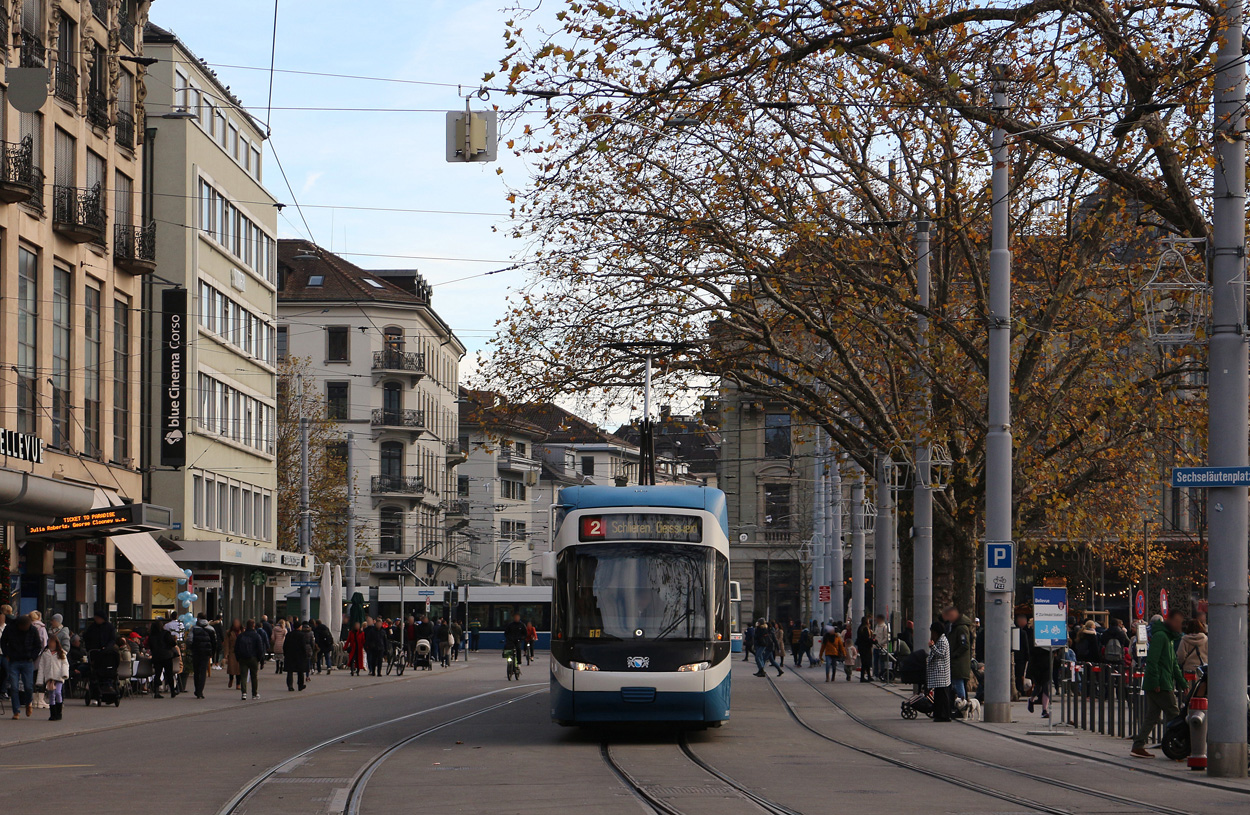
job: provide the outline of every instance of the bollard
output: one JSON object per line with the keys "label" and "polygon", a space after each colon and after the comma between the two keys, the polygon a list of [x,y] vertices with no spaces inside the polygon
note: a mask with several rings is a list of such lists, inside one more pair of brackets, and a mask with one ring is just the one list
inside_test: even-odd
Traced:
{"label": "bollard", "polygon": [[1191,770],[1205,770],[1207,766],[1207,719],[1208,699],[1204,697],[1195,697],[1190,700],[1187,717],[1190,733],[1190,754],[1188,760],[1188,765]]}

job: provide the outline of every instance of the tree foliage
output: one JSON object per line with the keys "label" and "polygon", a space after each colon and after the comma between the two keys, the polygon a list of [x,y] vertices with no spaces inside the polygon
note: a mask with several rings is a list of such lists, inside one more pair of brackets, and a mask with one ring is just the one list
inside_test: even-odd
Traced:
{"label": "tree foliage", "polygon": [[[1184,351],[1159,352],[1144,341],[1140,290],[1167,235],[1205,237],[1211,155],[1199,133],[1210,127],[1211,63],[1216,37],[1214,7],[1207,3],[1041,0],[1017,3],[756,0],[710,4],[693,0],[569,1],[555,31],[528,30],[525,14],[510,22],[502,71],[519,100],[511,148],[532,158],[531,183],[513,193],[517,237],[528,243],[539,270],[511,304],[486,373],[496,388],[530,399],[593,391],[617,400],[640,380],[637,358],[608,347],[622,341],[674,342],[659,381],[674,392],[714,377],[785,402],[826,429],[834,443],[871,472],[873,450],[907,450],[918,436],[948,444],[955,462],[951,487],[937,501],[939,591],[967,604],[983,514],[988,295],[990,129],[997,124],[1009,133],[1014,269],[1013,372],[1017,537],[1030,547],[1093,545],[1115,566],[1136,563],[1117,542],[1138,535],[1164,467],[1195,450],[1204,433],[1197,365]],[[929,348],[921,353],[911,220],[934,222]],[[994,108],[985,69],[996,63],[1010,68],[1009,104]]]}

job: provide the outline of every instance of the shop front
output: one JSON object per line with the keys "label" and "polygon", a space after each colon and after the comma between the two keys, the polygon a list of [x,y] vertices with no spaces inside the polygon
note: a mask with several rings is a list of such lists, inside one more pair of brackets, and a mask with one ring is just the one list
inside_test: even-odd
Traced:
{"label": "shop front", "polygon": [[180,567],[192,569],[191,585],[199,600],[192,611],[203,611],[211,618],[221,617],[227,624],[232,620],[258,619],[266,614],[273,618],[280,610],[277,606],[284,586],[289,586],[291,579],[302,580],[313,571],[312,556],[244,543],[215,540],[179,540],[166,543],[175,550],[170,553]]}

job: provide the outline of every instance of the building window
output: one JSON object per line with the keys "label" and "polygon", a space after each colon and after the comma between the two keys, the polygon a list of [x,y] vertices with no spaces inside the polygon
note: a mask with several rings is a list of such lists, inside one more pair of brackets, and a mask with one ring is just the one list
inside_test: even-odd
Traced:
{"label": "building window", "polygon": [[17,428],[19,432],[37,434],[38,354],[37,336],[39,315],[38,306],[38,256],[22,246],[19,250],[18,325],[18,383]]}
{"label": "building window", "polygon": [[526,487],[523,481],[507,478],[501,479],[501,494],[503,498],[514,500],[526,500]]}
{"label": "building window", "polygon": [[385,507],[380,511],[379,534],[379,545],[381,553],[388,554],[397,554],[403,552],[403,510],[391,507]]}
{"label": "building window", "polygon": [[72,398],[70,384],[70,364],[72,337],[72,275],[68,270],[54,266],[52,314],[52,336],[53,349],[52,370],[52,446],[67,451],[71,446],[71,420]]}
{"label": "building window", "polygon": [[204,480],[202,476],[196,475],[193,478],[193,525],[197,527],[202,527],[204,518]]}
{"label": "building window", "polygon": [[380,451],[381,475],[385,478],[400,478],[403,474],[403,443],[390,441],[380,444]]}
{"label": "building window", "polygon": [[216,529],[216,489],[215,482],[211,480],[206,480],[205,487],[204,526],[207,529]]}
{"label": "building window", "polygon": [[764,484],[765,527],[774,530],[789,530],[791,525],[791,486],[782,484]]}
{"label": "building window", "polygon": [[765,421],[765,456],[770,459],[787,458],[791,457],[791,416],[787,414],[767,414]]}
{"label": "building window", "polygon": [[513,520],[503,519],[501,522],[501,539],[507,541],[519,541],[524,542],[527,538],[527,531],[526,522]]}
{"label": "building window", "polygon": [[458,497],[467,499],[470,494],[470,477],[461,475],[457,477],[457,493]]}
{"label": "building window", "polygon": [[101,294],[98,288],[89,285],[85,290],[84,307],[84,395],[83,420],[85,454],[92,457],[102,456],[101,441],[101,350],[102,344],[101,331]]}
{"label": "building window", "polygon": [[405,344],[402,329],[388,326],[384,330],[384,337],[385,351],[402,352]]}
{"label": "building window", "polygon": [[333,420],[345,420],[349,418],[350,407],[349,394],[349,382],[327,382],[326,387],[326,418]]}
{"label": "building window", "polygon": [[113,459],[118,462],[125,462],[130,459],[130,414],[129,410],[130,358],[130,300],[118,297],[114,303],[114,377],[113,400]]}
{"label": "building window", "polygon": [[513,446],[515,454],[520,457],[526,457],[527,453],[527,446],[525,442],[519,441],[514,441]]}
{"label": "building window", "polygon": [[595,472],[595,458],[592,456],[581,456],[581,474],[588,476],[594,476]]}
{"label": "building window", "polygon": [[326,330],[326,360],[332,362],[349,362],[349,328],[345,326],[328,326]]}

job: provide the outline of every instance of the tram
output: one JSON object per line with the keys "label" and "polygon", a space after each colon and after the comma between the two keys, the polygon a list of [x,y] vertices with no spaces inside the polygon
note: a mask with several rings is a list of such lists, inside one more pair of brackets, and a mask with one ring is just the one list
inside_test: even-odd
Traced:
{"label": "tram", "polygon": [[678,722],[717,727],[730,716],[731,616],[726,503],[724,493],[713,488],[681,486],[604,487],[582,486],[563,489],[554,511],[552,548],[544,559],[544,573],[554,576],[551,639],[551,716],[561,726],[616,722]]}

